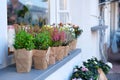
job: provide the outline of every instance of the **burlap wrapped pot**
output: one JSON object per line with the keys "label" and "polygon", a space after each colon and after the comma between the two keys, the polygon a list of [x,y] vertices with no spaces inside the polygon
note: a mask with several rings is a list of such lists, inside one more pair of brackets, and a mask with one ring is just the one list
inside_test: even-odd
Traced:
{"label": "burlap wrapped pot", "polygon": [[56,61],[58,61],[62,60],[64,56],[65,48],[64,46],[60,46],[56,48],[56,54],[55,52],[56,57]]}
{"label": "burlap wrapped pot", "polygon": [[74,50],[75,49],[76,49],[77,40],[75,39],[69,43],[70,51]]}
{"label": "burlap wrapped pot", "polygon": [[98,71],[99,77],[98,75],[98,80],[108,80],[105,74],[101,68],[99,68]]}
{"label": "burlap wrapped pot", "polygon": [[56,60],[55,62],[55,58],[56,48],[58,47],[51,47],[50,50],[51,48],[49,58],[49,65],[55,64]]}
{"label": "burlap wrapped pot", "polygon": [[48,50],[33,50],[33,56],[34,68],[36,69],[38,69],[42,70],[47,68],[49,63],[49,58],[50,52],[50,48],[49,46]]}
{"label": "burlap wrapped pot", "polygon": [[69,46],[64,46],[65,48],[64,53],[64,57],[68,56],[69,50]]}
{"label": "burlap wrapped pot", "polygon": [[32,64],[32,51],[28,51],[25,49],[17,49],[19,50],[15,50],[14,57],[15,55],[15,60],[16,64],[17,72],[30,72]]}

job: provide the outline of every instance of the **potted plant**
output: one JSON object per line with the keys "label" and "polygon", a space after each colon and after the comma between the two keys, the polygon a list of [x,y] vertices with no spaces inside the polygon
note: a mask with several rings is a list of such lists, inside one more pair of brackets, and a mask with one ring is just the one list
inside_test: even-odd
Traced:
{"label": "potted plant", "polygon": [[58,61],[62,60],[64,56],[64,51],[65,49],[63,48],[66,48],[62,46],[62,42],[63,43],[65,39],[65,35],[64,31],[60,31],[59,28],[55,27],[54,28],[52,35],[52,49],[55,55],[55,60]]}
{"label": "potted plant", "polygon": [[60,26],[60,31],[63,32],[61,36],[63,37],[62,44],[62,45],[64,48],[64,56],[65,58],[68,54],[70,49],[69,46],[69,42],[70,42],[72,38],[70,33],[69,30],[69,26],[68,25],[64,25],[60,24],[61,28]]}
{"label": "potted plant", "polygon": [[35,47],[33,41],[34,40],[33,36],[26,32],[27,31],[21,30],[16,34],[15,39],[15,41],[14,46],[16,50],[15,53],[15,59],[17,70],[17,72],[29,72],[31,70],[32,60],[32,49]]}
{"label": "potted plant", "polygon": [[97,60],[97,58],[92,58],[90,59],[86,60],[88,61],[83,62],[83,66],[85,67],[79,66],[81,67],[77,66],[74,68],[74,71],[71,77],[71,80],[80,80],[78,79],[85,80],[107,80],[105,73],[106,75],[109,71],[111,67],[109,67],[111,66],[107,64],[100,60]]}
{"label": "potted plant", "polygon": [[42,31],[49,31],[51,38],[52,43],[50,47],[50,51],[49,60],[49,65],[55,64],[56,60],[55,61],[56,55],[55,56],[56,51],[55,53],[56,50],[55,49],[57,48],[53,47],[52,35],[54,30],[54,28],[52,26],[48,25],[44,25],[42,29]]}
{"label": "potted plant", "polygon": [[35,36],[34,45],[35,43],[35,49],[37,50],[34,50],[33,58],[34,62],[34,65],[35,69],[46,69],[48,66],[49,61],[50,47],[51,43],[52,45],[51,37],[49,31],[43,31],[41,32]]}
{"label": "potted plant", "polygon": [[96,59],[98,58],[92,58],[90,59],[89,59],[85,62],[83,62],[83,65],[91,71],[92,71],[93,75],[93,80],[97,80],[98,78],[98,76],[99,72],[98,72],[100,68],[106,75],[110,70],[111,69],[109,65],[105,64],[103,61],[99,60]]}
{"label": "potted plant", "polygon": [[88,71],[88,68],[80,66],[82,67],[80,67],[76,66],[74,69],[74,71],[71,77],[71,80],[91,80],[92,78],[92,73],[89,69]]}
{"label": "potted plant", "polygon": [[77,39],[81,34],[83,31],[84,30],[80,29],[81,28],[77,25],[72,25],[71,30],[70,30],[74,37],[75,38],[71,41],[70,45],[70,49],[73,50],[76,48],[77,40]]}

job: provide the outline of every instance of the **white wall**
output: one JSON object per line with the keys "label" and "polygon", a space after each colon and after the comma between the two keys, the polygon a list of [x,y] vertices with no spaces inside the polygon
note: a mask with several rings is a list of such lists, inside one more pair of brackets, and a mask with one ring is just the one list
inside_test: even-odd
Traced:
{"label": "white wall", "polygon": [[98,19],[95,17],[93,17],[93,15],[96,16],[99,16],[98,0],[72,0],[71,3],[71,13],[72,23],[79,25],[83,30],[83,32],[79,39],[78,38],[78,42],[77,47],[82,49],[82,60],[85,60],[93,56],[100,58],[99,53],[99,39],[98,32],[91,32],[91,27],[98,25]]}
{"label": "white wall", "polygon": [[0,8],[0,68],[4,66],[6,66],[7,62],[6,60],[7,58],[6,59],[8,49],[7,51],[7,8],[6,3],[7,5],[7,0],[1,0],[2,5],[1,3]]}
{"label": "white wall", "polygon": [[77,65],[82,65],[82,62],[89,58],[91,58],[93,56],[98,57],[96,58],[100,59],[99,50],[99,39],[98,32],[91,32],[91,27],[98,25],[98,19],[90,15],[93,15],[98,16],[99,14],[98,5],[98,1],[96,0],[70,0],[70,13],[72,21],[71,22],[80,26],[83,30],[83,32],[79,39],[78,38],[77,48],[81,48],[82,50],[82,52],[77,56],[62,67],[54,73],[49,76],[46,80],[69,80],[69,78],[72,73],[72,71],[76,64]]}
{"label": "white wall", "polygon": [[[73,58],[73,59],[68,62],[63,66],[55,72],[45,79],[46,80],[70,80],[70,77],[73,71],[73,67],[74,69],[75,65],[79,65],[77,64],[82,65],[79,63],[81,60],[81,55],[79,55]],[[81,54],[81,53],[80,52],[80,54]]]}

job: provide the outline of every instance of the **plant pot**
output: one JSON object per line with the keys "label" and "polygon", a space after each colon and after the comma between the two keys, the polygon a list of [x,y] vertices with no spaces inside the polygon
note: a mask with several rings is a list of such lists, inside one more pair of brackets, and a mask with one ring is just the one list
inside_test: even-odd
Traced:
{"label": "plant pot", "polygon": [[56,56],[56,61],[61,61],[62,60],[64,56],[65,48],[64,46],[60,46],[56,48],[56,54],[55,52]]}
{"label": "plant pot", "polygon": [[56,48],[58,47],[51,47],[49,58],[49,65],[55,64],[56,60],[55,62],[55,58]]}
{"label": "plant pot", "polygon": [[98,75],[98,80],[108,80],[105,74],[101,68],[98,69],[99,77]]}
{"label": "plant pot", "polygon": [[55,64],[56,61],[58,61],[62,60],[64,56],[65,48],[64,46],[60,46],[58,47],[51,47],[50,56],[49,61],[49,65],[54,64]]}
{"label": "plant pot", "polygon": [[76,49],[77,40],[75,39],[69,43],[70,51],[74,50],[75,49]]}
{"label": "plant pot", "polygon": [[47,49],[49,50],[33,50],[33,56],[34,68],[37,69],[41,69],[42,70],[47,68],[49,63],[49,58],[50,52],[50,48]]}
{"label": "plant pot", "polygon": [[32,64],[32,51],[28,51],[25,49],[18,49],[17,51],[16,49],[14,56],[15,54],[15,60],[16,64],[17,72],[30,72]]}
{"label": "plant pot", "polygon": [[64,46],[65,48],[64,53],[64,57],[68,56],[69,50],[69,46]]}

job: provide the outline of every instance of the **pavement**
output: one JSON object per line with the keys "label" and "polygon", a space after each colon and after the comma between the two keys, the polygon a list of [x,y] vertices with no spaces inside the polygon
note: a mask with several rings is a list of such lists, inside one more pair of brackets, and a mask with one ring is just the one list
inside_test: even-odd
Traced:
{"label": "pavement", "polygon": [[113,53],[110,47],[108,50],[108,61],[112,63],[113,64],[113,68],[112,68],[107,76],[108,80],[120,80],[120,51],[116,53]]}

